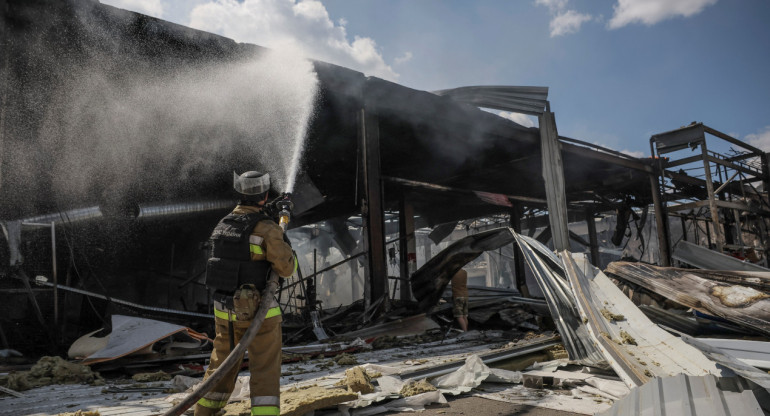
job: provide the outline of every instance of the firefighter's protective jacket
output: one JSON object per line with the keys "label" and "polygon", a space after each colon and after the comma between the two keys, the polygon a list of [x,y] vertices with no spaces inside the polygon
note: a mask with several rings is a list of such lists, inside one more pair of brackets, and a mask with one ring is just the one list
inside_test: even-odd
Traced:
{"label": "firefighter's protective jacket", "polygon": [[[280,309],[274,298],[272,299],[261,299],[270,303],[270,308],[260,330],[248,347],[249,356],[251,409],[251,415],[280,415],[279,389],[279,382],[281,366],[281,348],[282,342]],[[271,265],[272,271],[283,277],[290,277],[296,269],[297,264],[291,248],[284,238],[283,230],[273,220],[257,216],[261,219],[254,226],[248,238],[248,249],[250,261],[256,264],[262,263]],[[230,352],[229,334],[231,322],[235,341],[239,342],[251,321],[239,321],[233,313],[221,302],[215,300],[214,307],[216,334],[209,367],[205,377],[209,377],[221,364]],[[224,379],[200,399],[195,410],[195,416],[206,416],[214,414],[226,405],[234,386],[238,367],[234,367]],[[238,205],[230,215],[247,216],[261,213],[260,207]],[[231,289],[219,288],[226,292],[232,293],[237,287]]]}

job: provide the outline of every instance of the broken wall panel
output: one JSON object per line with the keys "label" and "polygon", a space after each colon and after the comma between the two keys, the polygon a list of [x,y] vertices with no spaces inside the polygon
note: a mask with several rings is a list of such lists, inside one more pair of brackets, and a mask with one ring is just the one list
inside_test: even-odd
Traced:
{"label": "broken wall panel", "polygon": [[513,230],[509,228],[499,228],[468,236],[455,242],[427,262],[411,276],[410,283],[413,295],[420,305],[421,310],[426,311],[438,304],[444,290],[451,280],[452,276],[460,269],[486,251],[495,249],[514,242]]}
{"label": "broken wall panel", "polygon": [[517,242],[521,248],[525,259],[546,299],[552,317],[563,340],[569,356],[573,360],[596,366],[606,366],[606,361],[601,352],[595,345],[588,332],[586,326],[582,323],[573,298],[560,260],[543,245],[532,238],[518,234],[514,234]]}
{"label": "broken wall panel", "polygon": [[667,268],[659,268],[641,263],[616,262],[608,265],[607,272],[620,279],[640,286],[690,308],[726,319],[741,326],[757,331],[765,335],[770,335],[770,294],[753,288],[740,285],[731,285],[702,278],[693,273]]}
{"label": "broken wall panel", "polygon": [[725,375],[716,365],[696,349],[688,345],[651,322],[602,272],[592,266],[584,256],[562,251],[560,255],[570,282],[581,316],[586,322],[591,334],[616,372],[629,387],[641,385],[656,377],[673,376],[680,373],[697,376],[706,374]]}

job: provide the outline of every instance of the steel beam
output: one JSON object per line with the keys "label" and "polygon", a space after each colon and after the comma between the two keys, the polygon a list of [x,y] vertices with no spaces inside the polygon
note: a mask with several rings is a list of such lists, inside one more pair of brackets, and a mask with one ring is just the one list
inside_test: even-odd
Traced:
{"label": "steel beam", "polygon": [[566,193],[561,148],[555,121],[554,113],[546,110],[539,118],[543,172],[549,217],[555,250],[570,250],[569,240]]}
{"label": "steel beam", "polygon": [[594,266],[600,268],[600,257],[596,227],[594,213],[591,209],[586,211],[586,220],[589,238],[589,242],[591,255],[591,261]]}
{"label": "steel beam", "polygon": [[649,165],[642,162],[620,157],[615,155],[594,150],[584,147],[561,142],[561,147],[563,151],[583,157],[599,160],[609,163],[648,173],[652,173],[652,169]]}
{"label": "steel beam", "polygon": [[661,266],[666,267],[671,267],[671,253],[669,241],[669,232],[667,216],[667,211],[664,206],[661,195],[660,190],[659,175],[649,174],[656,224],[659,247],[659,261]]}
{"label": "steel beam", "polygon": [[700,143],[702,153],[706,185],[708,196],[709,207],[713,223],[715,224],[714,230],[716,238],[716,247],[718,252],[722,253],[724,245],[724,237],[722,231],[717,225],[719,222],[719,216],[710,167],[709,156],[705,140]]}
{"label": "steel beam", "polygon": [[399,283],[400,287],[400,299],[403,301],[412,299],[411,286],[409,283],[409,279],[416,270],[416,250],[415,233],[414,212],[412,204],[407,199],[406,193],[399,201],[399,212],[400,262],[400,274],[402,279]]}
{"label": "steel beam", "polygon": [[365,225],[366,233],[365,239],[368,265],[364,291],[365,308],[367,309],[380,299],[383,299],[383,308],[388,309],[388,289],[387,268],[385,246],[383,192],[381,177],[379,132],[378,117],[370,109],[360,109],[358,116],[360,155],[360,164],[362,168],[363,197],[360,202],[361,215]]}
{"label": "steel beam", "polygon": [[[529,292],[526,283],[525,263],[524,256],[518,244],[514,244],[513,250],[514,256],[515,278],[516,279],[515,284],[522,296],[529,297]],[[510,211],[510,225],[516,233],[521,234],[522,228],[521,218],[524,211],[519,204],[514,204],[513,208]]]}

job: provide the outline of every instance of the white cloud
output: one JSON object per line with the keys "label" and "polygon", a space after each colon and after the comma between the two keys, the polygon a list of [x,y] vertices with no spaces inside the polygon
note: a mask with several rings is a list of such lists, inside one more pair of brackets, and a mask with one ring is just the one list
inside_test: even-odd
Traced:
{"label": "white cloud", "polygon": [[197,6],[191,12],[189,25],[195,28],[220,34],[240,42],[247,42],[275,49],[294,49],[306,56],[344,66],[390,80],[398,80],[398,75],[384,60],[374,40],[368,37],[355,36],[352,42],[348,40],[348,36],[342,20],[336,24],[331,20],[324,5],[318,0],[213,0]]}
{"label": "white cloud", "polygon": [[590,21],[594,19],[592,15],[578,12],[574,10],[567,10],[568,0],[536,0],[535,4],[548,7],[551,16],[551,20],[549,24],[550,32],[550,36],[554,37],[578,32],[583,23]]}
{"label": "white cloud", "polygon": [[747,142],[751,145],[760,149],[766,152],[770,152],[770,126],[765,126],[763,129],[756,133],[746,135],[745,140]]}
{"label": "white cloud", "polygon": [[535,123],[532,117],[524,114],[504,111],[493,111],[499,116],[513,121],[525,127],[535,127]]}
{"label": "white cloud", "polygon": [[549,26],[551,31],[549,36],[554,37],[578,32],[583,23],[590,21],[594,18],[589,14],[582,14],[572,10],[568,10],[568,11],[557,14],[551,21]]}
{"label": "white cloud", "polygon": [[536,5],[540,5],[548,7],[551,12],[555,13],[562,10],[566,7],[568,0],[536,0]]}
{"label": "white cloud", "polygon": [[607,25],[611,29],[616,29],[634,23],[642,23],[649,26],[653,25],[663,20],[679,16],[688,17],[700,12],[705,8],[716,3],[718,0],[618,0],[618,2],[614,7],[614,14]]}
{"label": "white cloud", "polygon": [[411,60],[413,56],[413,54],[412,53],[407,51],[400,57],[398,57],[394,59],[394,63],[398,65],[405,63]]}
{"label": "white cloud", "polygon": [[161,0],[101,0],[101,3],[110,5],[118,8],[137,12],[162,19],[164,12],[164,8]]}

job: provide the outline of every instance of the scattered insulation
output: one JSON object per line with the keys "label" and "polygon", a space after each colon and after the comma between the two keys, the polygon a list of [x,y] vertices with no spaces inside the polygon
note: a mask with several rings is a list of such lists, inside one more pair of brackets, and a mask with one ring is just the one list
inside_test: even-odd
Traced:
{"label": "scattered insulation", "polygon": [[423,379],[418,381],[414,380],[409,380],[404,384],[399,393],[405,397],[409,397],[428,392],[435,391],[437,390],[436,387],[429,383],[426,379]]}
{"label": "scattered insulation", "polygon": [[[294,388],[281,392],[280,399],[281,416],[301,416],[309,413],[311,414],[316,410],[337,405],[344,402],[356,399],[358,395],[341,388],[330,388],[314,385],[300,388]],[[223,416],[251,416],[250,401],[242,401],[235,403],[231,403],[224,407],[224,412]]]}
{"label": "scattered insulation", "polygon": [[88,366],[68,362],[59,357],[53,357],[47,356],[42,358],[28,371],[11,373],[0,377],[0,385],[15,391],[23,391],[38,387],[56,384],[80,384],[103,385],[104,381],[97,372],[93,372]]}
{"label": "scattered insulation", "polygon": [[346,370],[344,379],[340,380],[336,385],[341,386],[346,386],[349,391],[365,394],[372,393],[375,389],[371,382],[371,379],[365,370],[362,367],[358,366]]}
{"label": "scattered insulation", "polygon": [[144,383],[149,382],[168,381],[172,379],[171,375],[162,371],[159,371],[155,373],[139,373],[132,376],[132,379],[137,382],[142,382]]}
{"label": "scattered insulation", "polygon": [[605,318],[611,322],[622,321],[626,320],[625,319],[624,315],[620,314],[616,314],[611,312],[607,309],[603,307],[600,311],[600,312],[604,318]]}
{"label": "scattered insulation", "polygon": [[336,364],[341,366],[346,365],[355,365],[359,364],[355,356],[351,355],[347,353],[342,353],[342,354],[334,358],[334,362],[336,362]]}
{"label": "scattered insulation", "polygon": [[357,393],[338,388],[329,388],[316,386],[312,386],[307,388],[290,389],[281,393],[281,416],[300,416],[316,410],[332,406],[358,398]]}

